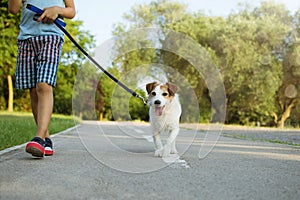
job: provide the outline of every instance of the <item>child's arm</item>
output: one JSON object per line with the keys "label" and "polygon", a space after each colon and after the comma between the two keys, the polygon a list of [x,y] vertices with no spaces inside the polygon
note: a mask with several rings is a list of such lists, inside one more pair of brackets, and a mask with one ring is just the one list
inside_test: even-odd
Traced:
{"label": "child's arm", "polygon": [[16,14],[18,13],[20,9],[22,4],[22,0],[8,0],[8,8],[9,12],[13,13],[11,14]]}
{"label": "child's arm", "polygon": [[71,19],[75,16],[76,12],[75,9],[75,5],[73,0],[64,0],[65,2],[65,8],[56,6],[44,8],[44,12],[43,13],[37,20],[39,22],[44,21],[42,22],[49,23],[53,23],[54,20],[59,16],[60,16]]}

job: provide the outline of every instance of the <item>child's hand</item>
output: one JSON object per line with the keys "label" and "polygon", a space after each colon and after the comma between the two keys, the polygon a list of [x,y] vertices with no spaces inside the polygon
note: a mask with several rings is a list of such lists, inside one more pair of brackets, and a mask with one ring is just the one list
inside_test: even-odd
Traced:
{"label": "child's hand", "polygon": [[59,14],[59,11],[60,7],[54,6],[52,7],[50,7],[44,8],[44,12],[43,13],[37,20],[38,22],[42,22],[41,21],[45,23],[53,23],[55,21]]}

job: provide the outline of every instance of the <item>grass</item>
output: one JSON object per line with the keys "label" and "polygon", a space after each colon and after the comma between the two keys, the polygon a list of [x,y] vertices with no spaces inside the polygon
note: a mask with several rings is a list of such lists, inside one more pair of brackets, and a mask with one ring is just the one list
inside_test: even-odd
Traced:
{"label": "grass", "polygon": [[[16,113],[0,112],[0,150],[28,142],[34,137],[36,129],[36,125],[33,117],[31,113]],[[59,115],[53,114],[49,128],[50,134],[54,134],[76,125],[76,122],[73,116],[69,116]]]}
{"label": "grass", "polygon": [[300,147],[300,144],[289,142],[282,141],[278,140],[268,139],[259,139],[251,137],[249,137],[237,134],[230,134],[222,133],[222,136],[227,137],[238,139],[247,140],[258,141],[262,142],[266,142],[278,144],[284,144],[298,147],[299,145]]}

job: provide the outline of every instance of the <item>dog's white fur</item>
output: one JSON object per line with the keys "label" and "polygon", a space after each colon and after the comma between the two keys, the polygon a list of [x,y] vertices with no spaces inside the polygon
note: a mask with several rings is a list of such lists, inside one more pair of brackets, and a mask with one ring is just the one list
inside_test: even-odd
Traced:
{"label": "dog's white fur", "polygon": [[[171,155],[169,154],[177,154],[175,143],[176,138],[179,132],[179,120],[181,113],[181,106],[178,97],[176,93],[178,89],[176,85],[169,83],[162,84],[157,82],[147,83],[146,87],[148,94],[148,104],[150,107],[149,111],[150,121],[153,136],[155,147],[155,156],[160,157],[166,157]],[[160,136],[162,131],[169,131],[169,136],[166,141],[165,145],[163,146]]]}

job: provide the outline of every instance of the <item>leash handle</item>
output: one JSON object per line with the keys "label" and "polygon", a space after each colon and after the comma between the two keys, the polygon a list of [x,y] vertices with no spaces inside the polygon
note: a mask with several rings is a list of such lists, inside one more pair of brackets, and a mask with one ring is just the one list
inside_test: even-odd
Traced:
{"label": "leash handle", "polygon": [[[147,102],[143,97],[139,95],[135,92],[129,88],[117,79],[111,74],[107,71],[90,56],[76,41],[69,33],[64,27],[66,26],[66,24],[60,20],[56,19],[54,22],[55,25],[65,34],[80,51],[94,64],[102,71],[111,79],[125,90],[131,94],[133,96],[138,98],[142,100],[145,105],[147,104]],[[44,11],[30,4],[27,4],[26,8],[38,14],[42,14]]]}
{"label": "leash handle", "polygon": [[[27,3],[26,8],[40,15],[42,15],[44,11],[39,8],[34,6],[30,4],[28,4]],[[66,23],[62,21],[57,18],[54,22],[58,23],[59,25],[65,27],[66,25]]]}

